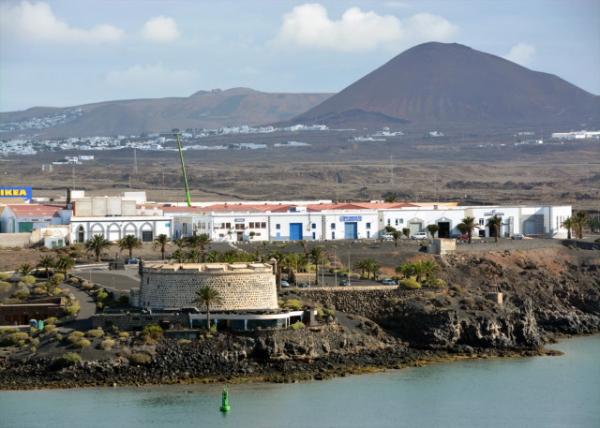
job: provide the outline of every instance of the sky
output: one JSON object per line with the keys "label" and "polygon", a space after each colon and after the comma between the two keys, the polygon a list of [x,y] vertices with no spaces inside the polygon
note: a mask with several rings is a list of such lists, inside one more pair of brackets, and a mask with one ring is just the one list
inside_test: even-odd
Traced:
{"label": "sky", "polygon": [[328,1],[310,2],[278,0],[211,1],[91,0],[26,1],[0,0],[0,111],[20,110],[35,106],[67,106],[107,100],[192,95],[195,91],[242,86],[269,92],[337,92],[408,48],[427,41],[456,42],[509,59],[532,69],[555,74],[592,93],[600,95],[600,0],[468,0]]}

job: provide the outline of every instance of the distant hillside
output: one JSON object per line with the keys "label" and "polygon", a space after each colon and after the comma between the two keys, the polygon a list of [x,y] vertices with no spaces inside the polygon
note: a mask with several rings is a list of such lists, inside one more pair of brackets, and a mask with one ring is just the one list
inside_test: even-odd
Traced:
{"label": "distant hillside", "polygon": [[322,123],[339,126],[368,126],[397,125],[405,122],[436,127],[440,125],[497,126],[541,125],[582,127],[600,126],[600,97],[591,94],[551,74],[533,71],[502,58],[458,44],[432,43],[418,45],[409,49],[317,106],[294,118],[293,122]]}
{"label": "distant hillside", "polygon": [[0,133],[0,137],[24,133],[34,133],[49,137],[89,136],[98,135],[136,134],[169,130],[175,127],[182,129],[191,128],[214,128],[226,126],[257,125],[287,120],[316,105],[326,99],[330,94],[265,93],[245,88],[234,88],[227,90],[200,91],[186,98],[170,98],[109,101],[64,108],[35,107],[24,111],[0,113],[0,130],[13,129],[13,131]]}

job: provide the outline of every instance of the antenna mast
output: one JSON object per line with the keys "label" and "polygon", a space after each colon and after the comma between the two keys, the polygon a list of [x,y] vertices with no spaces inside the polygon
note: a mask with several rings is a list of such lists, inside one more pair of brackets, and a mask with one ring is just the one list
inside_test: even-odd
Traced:
{"label": "antenna mast", "polygon": [[183,177],[184,181],[186,201],[188,207],[191,207],[191,198],[188,181],[183,154],[181,142],[180,138],[181,134],[178,129],[173,129],[173,133],[175,134],[179,153],[182,170]]}

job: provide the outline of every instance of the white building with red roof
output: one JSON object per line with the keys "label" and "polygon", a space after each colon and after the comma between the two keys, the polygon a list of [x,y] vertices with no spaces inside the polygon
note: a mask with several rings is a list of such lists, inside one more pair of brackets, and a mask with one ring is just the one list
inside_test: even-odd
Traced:
{"label": "white building with red roof", "polygon": [[6,233],[16,233],[31,232],[38,229],[45,228],[53,224],[64,224],[68,221],[69,215],[64,208],[64,206],[58,205],[36,204],[10,204],[5,207],[0,217],[1,232]]}

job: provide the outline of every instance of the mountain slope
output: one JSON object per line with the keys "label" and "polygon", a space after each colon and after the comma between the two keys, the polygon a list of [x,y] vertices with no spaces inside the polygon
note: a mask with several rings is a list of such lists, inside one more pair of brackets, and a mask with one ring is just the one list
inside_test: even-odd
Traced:
{"label": "mountain slope", "polygon": [[[300,122],[320,122],[339,125],[370,125],[393,124],[402,120],[421,125],[458,124],[481,125],[565,125],[580,126],[600,123],[600,97],[591,94],[553,75],[530,70],[502,58],[475,50],[462,45],[432,42],[416,46],[400,54],[385,64],[312,109],[294,119]],[[361,121],[356,112],[363,112],[365,116]]]}
{"label": "mountain slope", "polygon": [[331,94],[317,94],[266,93],[244,88],[234,88],[227,90],[200,91],[186,98],[170,98],[109,101],[72,107],[60,108],[37,107],[18,112],[0,113],[0,128],[18,128],[3,135],[35,133],[47,137],[60,137],[129,134],[140,134],[144,132],[156,132],[169,130],[175,127],[182,129],[191,128],[214,128],[226,126],[257,125],[287,120],[326,99]]}

